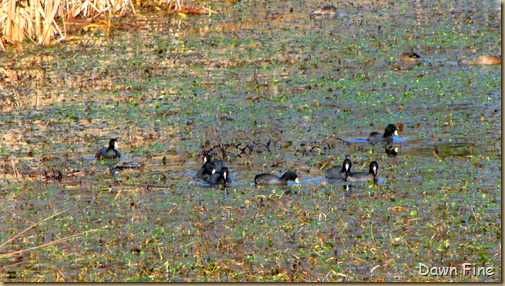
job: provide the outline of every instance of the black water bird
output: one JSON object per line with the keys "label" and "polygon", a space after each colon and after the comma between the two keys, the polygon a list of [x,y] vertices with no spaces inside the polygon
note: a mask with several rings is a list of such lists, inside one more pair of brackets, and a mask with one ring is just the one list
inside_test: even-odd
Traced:
{"label": "black water bird", "polygon": [[206,162],[210,162],[214,164],[216,168],[216,170],[222,170],[220,169],[224,167],[224,164],[222,160],[212,160],[212,159],[211,155],[207,154],[205,154],[203,155],[203,159],[204,165]]}
{"label": "black water bird", "polygon": [[366,140],[372,143],[387,142],[392,142],[392,139],[393,135],[399,136],[398,135],[397,128],[395,124],[389,124],[385,129],[384,133],[382,134],[378,132],[372,132]]}
{"label": "black water bird", "polygon": [[101,148],[97,153],[95,157],[98,159],[116,159],[121,157],[121,153],[118,150],[118,143],[117,139],[112,139],[109,141],[109,145],[110,146]]}
{"label": "black water bird", "polygon": [[350,159],[345,159],[341,168],[339,166],[335,166],[331,168],[325,170],[325,177],[329,179],[344,179],[348,170],[350,169],[352,163],[351,163]]}
{"label": "black water bird", "polygon": [[224,186],[228,183],[226,182],[230,182],[229,175],[229,169],[226,167],[222,167],[219,172],[214,172],[216,173],[212,174],[208,180],[209,184],[214,185],[222,185]]}
{"label": "black water bird", "polygon": [[210,176],[214,174],[215,173],[217,169],[214,163],[207,161],[202,166],[198,171],[196,175],[196,178],[203,179],[201,180],[208,181],[210,177]]}
{"label": "black water bird", "polygon": [[297,182],[295,183],[299,183],[298,177],[296,173],[292,171],[289,171],[285,173],[280,177],[276,175],[272,174],[268,174],[264,173],[256,175],[254,180],[256,185],[286,185],[288,180],[291,180]]}
{"label": "black water bird", "polygon": [[346,176],[345,180],[349,182],[363,182],[371,180],[376,181],[377,181],[377,178],[379,166],[377,162],[373,160],[370,164],[369,168],[369,172],[360,172],[352,173],[349,167],[349,170]]}

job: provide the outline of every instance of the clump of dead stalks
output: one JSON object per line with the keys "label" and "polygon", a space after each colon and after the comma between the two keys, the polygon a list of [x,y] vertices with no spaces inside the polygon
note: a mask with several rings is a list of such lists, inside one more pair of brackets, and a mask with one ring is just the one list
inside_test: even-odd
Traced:
{"label": "clump of dead stalks", "polygon": [[40,45],[49,45],[55,40],[60,40],[64,38],[65,34],[64,28],[65,26],[64,21],[76,17],[82,17],[86,18],[93,17],[106,13],[111,14],[118,14],[125,13],[128,9],[133,8],[130,0],[7,0],[1,1],[0,8],[1,45],[7,42],[15,44],[20,43],[27,39],[31,40]]}
{"label": "clump of dead stalks", "polygon": [[[132,0],[4,0],[0,0],[0,51],[4,49],[4,43],[18,44],[28,39],[39,45],[46,45],[63,40],[66,34],[65,27],[65,21],[78,17],[85,18],[95,18],[101,16],[123,15],[130,11],[135,12]],[[182,0],[172,1],[163,1],[175,9],[181,9],[182,5]]]}

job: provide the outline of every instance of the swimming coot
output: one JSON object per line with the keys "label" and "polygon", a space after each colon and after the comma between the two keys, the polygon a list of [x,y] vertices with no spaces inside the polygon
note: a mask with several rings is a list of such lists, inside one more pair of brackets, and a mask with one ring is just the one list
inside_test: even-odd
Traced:
{"label": "swimming coot", "polygon": [[260,185],[286,185],[288,180],[291,180],[297,182],[295,183],[299,183],[298,177],[296,173],[292,171],[288,171],[281,176],[283,177],[280,177],[276,175],[263,173],[264,174],[259,174],[255,176],[255,184]]}
{"label": "swimming coot", "polygon": [[385,129],[384,135],[378,132],[372,132],[367,139],[368,142],[375,143],[387,141],[385,142],[391,142],[392,140],[393,135],[399,136],[398,135],[397,128],[395,124],[389,124]]}
{"label": "swimming coot", "polygon": [[101,148],[97,153],[96,156],[97,159],[113,159],[120,158],[121,156],[120,152],[116,149],[118,149],[118,144],[117,139],[112,139],[109,141],[109,145],[110,146]]}
{"label": "swimming coot", "polygon": [[345,180],[351,182],[362,182],[372,180],[376,181],[379,167],[378,163],[376,161],[372,161],[369,168],[369,172],[361,172],[351,173],[350,170],[347,172]]}
{"label": "swimming coot", "polygon": [[210,162],[214,164],[216,168],[216,170],[222,170],[220,169],[224,167],[224,164],[222,160],[211,160],[211,155],[207,154],[205,154],[203,155],[203,159],[204,165],[206,162]]}
{"label": "swimming coot", "polygon": [[350,168],[352,164],[350,160],[349,159],[345,159],[341,168],[338,166],[333,167],[326,170],[325,169],[325,174],[326,178],[331,179],[344,179],[347,172]]}
{"label": "swimming coot", "polygon": [[205,162],[201,168],[198,171],[196,175],[196,177],[205,181],[208,181],[211,175],[215,173],[217,169],[214,163],[210,162]]}
{"label": "swimming coot", "polygon": [[226,185],[226,183],[230,181],[229,178],[229,171],[227,167],[222,167],[219,172],[214,172],[216,173],[212,174],[208,180],[209,184],[214,185]]}

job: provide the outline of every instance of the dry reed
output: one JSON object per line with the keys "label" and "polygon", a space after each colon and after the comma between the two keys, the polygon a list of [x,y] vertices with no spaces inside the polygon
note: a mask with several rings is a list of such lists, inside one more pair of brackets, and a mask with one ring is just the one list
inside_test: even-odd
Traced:
{"label": "dry reed", "polygon": [[[43,244],[25,249],[0,254],[0,259],[1,259],[25,252],[53,245],[73,239],[79,238],[87,233],[93,232],[106,228],[101,228],[95,229],[88,230],[56,240]],[[61,211],[50,216],[38,222],[37,222],[26,228],[9,239],[0,244],[0,250],[4,246],[13,241],[18,237],[24,234],[31,229],[67,211],[69,209],[64,209],[66,210]]]}
{"label": "dry reed", "polygon": [[[28,39],[40,45],[46,45],[65,39],[65,21],[76,17],[93,18],[103,15],[122,15],[131,10],[134,12],[134,8],[131,0],[4,0],[0,2],[0,50],[4,50],[4,43],[18,44]],[[63,31],[59,28],[63,26]]]}

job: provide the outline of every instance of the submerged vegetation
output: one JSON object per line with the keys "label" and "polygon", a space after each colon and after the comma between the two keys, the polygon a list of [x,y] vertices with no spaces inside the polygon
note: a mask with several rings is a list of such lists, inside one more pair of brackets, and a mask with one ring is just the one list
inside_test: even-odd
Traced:
{"label": "submerged vegetation", "polygon": [[[309,17],[317,7],[309,3],[278,1],[218,1],[204,4],[216,13],[195,16],[157,11],[156,7],[135,4],[136,15],[113,19],[110,27],[99,23],[71,28],[80,39],[46,47],[18,45],[6,50],[1,59],[0,131],[0,276],[3,281],[128,281],[135,282],[158,281],[486,281],[501,282],[501,66],[458,65],[459,60],[499,53],[501,18],[499,7],[492,1],[475,8],[473,2],[354,1],[334,4],[338,11],[321,18]],[[224,159],[232,182],[224,188],[213,188],[193,178],[202,164],[201,153],[213,153],[213,159]],[[326,180],[325,169],[341,165],[346,157],[352,159],[353,172],[366,172],[373,160],[380,164],[377,181],[346,184],[341,180]],[[420,275],[420,267],[458,267],[464,263],[493,269],[493,275]],[[365,140],[372,130],[382,132],[389,123],[396,123],[399,135],[393,139],[395,155],[386,154],[383,144],[372,145]],[[260,173],[280,174],[295,170],[300,184],[255,187],[254,176]],[[96,160],[95,154],[113,138],[119,138],[120,160]],[[405,52],[415,52],[422,60],[408,61],[400,59]]]}

